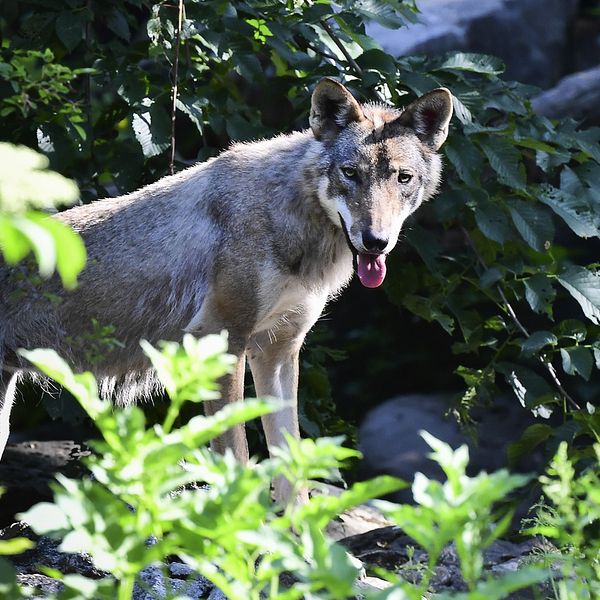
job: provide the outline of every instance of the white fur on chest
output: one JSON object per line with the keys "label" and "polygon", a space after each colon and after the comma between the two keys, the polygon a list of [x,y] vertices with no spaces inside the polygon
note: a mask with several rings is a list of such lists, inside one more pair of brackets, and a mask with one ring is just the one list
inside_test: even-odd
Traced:
{"label": "white fur on chest", "polygon": [[283,273],[278,269],[272,267],[264,269],[259,292],[259,311],[256,325],[253,333],[268,330],[291,327],[295,329],[304,329],[311,326],[319,317],[328,299],[336,295],[348,282],[352,274],[352,267],[351,260],[341,259],[323,269],[323,276],[307,282],[299,277]]}

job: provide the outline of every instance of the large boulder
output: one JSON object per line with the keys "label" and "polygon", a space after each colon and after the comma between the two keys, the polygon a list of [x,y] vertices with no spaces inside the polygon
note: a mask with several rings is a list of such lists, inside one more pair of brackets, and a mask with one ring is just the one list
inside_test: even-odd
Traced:
{"label": "large boulder", "polygon": [[583,122],[587,125],[600,125],[600,65],[593,68],[570,75],[562,79],[557,85],[534,98],[532,105],[536,113],[552,118],[559,118],[572,117]]}
{"label": "large boulder", "polygon": [[368,26],[368,32],[390,53],[396,56],[423,54],[435,55],[454,50],[485,53],[498,56],[504,60],[507,66],[506,77],[545,88],[554,84],[565,73],[569,30],[575,16],[578,0],[418,0],[417,5],[421,12],[420,23],[396,30],[386,29],[374,23]]}
{"label": "large boulder", "polygon": [[[450,403],[450,398],[442,395],[414,395],[399,396],[378,406],[368,413],[359,429],[358,444],[363,456],[359,471],[359,477],[364,479],[382,474],[393,475],[411,483],[417,470],[429,478],[441,480],[445,479],[440,467],[428,457],[431,450],[419,433],[424,430],[455,448],[466,443],[470,450],[468,474],[472,476],[482,471],[491,472],[506,467],[508,462],[506,450],[507,441],[517,441],[527,426],[535,422],[530,412],[523,408],[513,396],[495,398],[494,405],[472,410],[477,423],[475,428],[476,438],[471,437],[466,431],[461,431],[454,418],[445,415]],[[527,472],[535,471],[541,464],[540,455],[532,452],[512,467]],[[396,501],[410,502],[413,496],[409,488],[392,495]]]}

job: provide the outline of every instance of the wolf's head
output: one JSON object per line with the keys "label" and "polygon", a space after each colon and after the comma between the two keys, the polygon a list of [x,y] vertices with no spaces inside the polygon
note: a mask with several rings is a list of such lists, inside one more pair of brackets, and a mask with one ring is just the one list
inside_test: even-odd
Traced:
{"label": "wolf's head", "polygon": [[320,81],[313,92],[310,116],[310,126],[317,140],[321,141],[325,148],[327,176],[322,179],[319,188],[319,200],[332,220],[344,230],[351,250],[357,259],[357,271],[361,283],[367,287],[377,287],[382,283],[386,272],[385,257],[396,245],[403,221],[437,190],[441,174],[441,158],[436,153],[447,137],[449,121],[452,115],[452,97],[447,89],[441,88],[428,92],[401,111],[378,104],[360,105],[346,88],[335,80],[327,78]]}

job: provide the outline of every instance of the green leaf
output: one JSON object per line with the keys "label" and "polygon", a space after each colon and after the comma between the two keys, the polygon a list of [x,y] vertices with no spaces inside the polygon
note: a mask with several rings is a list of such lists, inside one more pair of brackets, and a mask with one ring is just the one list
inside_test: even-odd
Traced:
{"label": "green leaf", "polygon": [[474,590],[467,593],[445,592],[435,595],[435,600],[503,600],[510,597],[514,597],[512,593],[522,589],[529,588],[544,581],[550,577],[550,571],[536,567],[527,567],[483,581],[478,582]]}
{"label": "green leaf", "polygon": [[26,522],[37,534],[42,535],[57,532],[69,530],[69,522],[67,517],[61,509],[57,505],[46,502],[42,502],[35,505],[26,512],[17,514],[17,518]]}
{"label": "green leaf", "polygon": [[583,238],[596,237],[600,237],[600,221],[597,215],[591,212],[589,205],[586,205],[585,201],[574,195],[545,184],[539,187],[539,200],[550,207],[557,215],[561,217],[570,228],[579,236]]}
{"label": "green leaf", "polygon": [[80,14],[72,11],[65,11],[60,14],[56,21],[56,32],[59,39],[68,50],[71,51],[83,40],[85,29],[85,24]]}
{"label": "green leaf", "polygon": [[578,131],[573,136],[573,143],[593,158],[596,162],[600,162],[600,127],[592,127],[590,128]]}
{"label": "green leaf", "polygon": [[444,150],[450,162],[455,169],[460,178],[468,185],[472,187],[479,187],[479,174],[481,169],[482,161],[481,154],[468,137],[459,135],[454,136],[450,136],[444,146]]}
{"label": "green leaf", "polygon": [[124,13],[119,10],[115,7],[113,7],[108,14],[106,22],[108,28],[112,31],[119,37],[125,41],[130,41],[130,32],[128,23]]}
{"label": "green leaf", "polygon": [[35,542],[26,538],[21,537],[17,538],[12,538],[5,540],[0,540],[0,555],[14,555],[19,554],[27,550],[31,549],[35,547]]}
{"label": "green leaf", "polygon": [[13,216],[12,223],[15,228],[20,232],[27,241],[35,256],[38,264],[39,272],[42,277],[49,277],[54,271],[56,263],[56,251],[53,237],[46,227],[39,224],[36,220],[31,218],[32,213],[23,216],[17,215]]}
{"label": "green leaf", "polygon": [[504,63],[498,57],[481,54],[457,52],[447,57],[441,65],[434,70],[456,70],[482,74],[495,75],[501,74],[505,69]]}
{"label": "green leaf", "polygon": [[552,317],[552,306],[556,293],[552,285],[553,279],[542,273],[537,273],[524,281],[526,298],[532,310],[537,313],[545,313]]}
{"label": "green leaf", "polygon": [[532,355],[548,345],[555,346],[558,342],[557,338],[552,332],[541,330],[533,333],[522,343],[521,348],[523,355]]}
{"label": "green leaf", "polygon": [[136,138],[140,144],[145,157],[149,158],[160,154],[170,147],[170,133],[169,120],[162,107],[158,105],[152,99],[146,98],[142,102],[142,106],[147,108],[134,113],[132,119],[132,127]]}
{"label": "green leaf", "polygon": [[533,449],[553,435],[554,430],[550,425],[539,423],[534,423],[525,430],[519,440],[508,445],[507,450],[507,455],[510,463],[514,464],[522,457],[530,454]]}
{"label": "green leaf", "polygon": [[122,82],[120,86],[118,87],[117,92],[130,106],[136,106],[141,104],[147,94],[148,83],[145,74],[139,70],[134,72],[124,72],[119,78]]}
{"label": "green leaf", "polygon": [[189,117],[196,126],[199,132],[203,132],[204,116],[203,111],[208,104],[208,103],[205,99],[197,98],[183,94],[180,94],[177,100],[177,108],[189,116]]}
{"label": "green leaf", "polygon": [[571,339],[578,343],[584,342],[587,335],[587,330],[585,324],[576,319],[563,319],[559,324],[557,331],[560,337],[563,338]]}
{"label": "green leaf", "polygon": [[411,228],[406,231],[406,239],[417,251],[429,269],[434,273],[438,271],[440,267],[436,264],[436,260],[443,249],[439,241],[433,233],[415,223]]}
{"label": "green leaf", "polygon": [[15,218],[13,215],[0,213],[0,248],[7,264],[13,265],[25,258],[30,251],[31,247],[28,238],[14,223]]}
{"label": "green leaf", "polygon": [[360,15],[368,20],[371,20],[389,29],[397,29],[405,24],[404,19],[400,16],[391,3],[383,2],[379,0],[359,0],[352,3],[352,11]]}
{"label": "green leaf", "polygon": [[560,274],[557,278],[559,282],[578,302],[587,318],[591,320],[595,325],[600,325],[600,275],[580,266],[571,266]]}
{"label": "green leaf", "polygon": [[521,160],[521,154],[513,145],[504,138],[498,137],[490,137],[484,140],[480,140],[479,143],[491,166],[497,174],[499,181],[510,187],[520,190],[526,190],[526,182],[524,169]]}
{"label": "green leaf", "polygon": [[68,226],[61,222],[47,215],[39,213],[28,213],[28,218],[35,222],[49,233],[52,237],[55,249],[56,263],[56,269],[62,280],[64,287],[68,289],[74,288],[77,284],[77,277],[84,267],[86,263],[86,251],[82,238]]}
{"label": "green leaf", "polygon": [[96,380],[91,373],[74,374],[70,367],[53,349],[36,349],[31,351],[19,350],[19,354],[23,356],[43,373],[70,391],[91,417],[97,420],[101,415],[113,413],[110,403],[102,401],[98,397]]}
{"label": "green leaf", "polygon": [[376,49],[371,49],[364,52],[359,56],[356,59],[357,64],[363,69],[370,69],[378,71],[383,74],[392,74],[396,72],[396,64],[392,56],[382,50]]}
{"label": "green leaf", "polygon": [[593,366],[594,361],[591,352],[586,348],[579,346],[569,348],[561,348],[560,351],[562,359],[562,367],[566,374],[573,375],[579,374],[588,382]]}
{"label": "green leaf", "polygon": [[410,311],[416,315],[430,322],[434,321],[438,322],[445,331],[450,334],[454,331],[455,325],[454,319],[450,316],[442,312],[435,302],[435,305],[430,298],[411,294],[406,296],[402,300],[402,304]]}
{"label": "green leaf", "polygon": [[457,97],[453,95],[452,98],[453,106],[455,115],[460,121],[464,125],[468,125],[473,123],[473,116],[471,112],[463,102]]}
{"label": "green leaf", "polygon": [[549,417],[551,413],[547,408],[539,406],[542,404],[556,401],[553,390],[544,378],[539,375],[534,371],[524,366],[506,362],[497,363],[497,371],[503,374],[522,406],[531,409],[535,416]]}
{"label": "green leaf", "polygon": [[487,238],[502,244],[514,238],[513,229],[506,213],[500,205],[487,201],[481,201],[476,205],[475,212],[475,218],[478,226],[481,231]]}
{"label": "green leaf", "polygon": [[554,226],[551,217],[546,211],[532,203],[526,202],[519,200],[510,200],[508,203],[510,213],[515,226],[523,238],[531,247],[539,252],[543,252],[548,249],[554,237]]}
{"label": "green leaf", "polygon": [[495,284],[503,278],[504,274],[498,267],[492,267],[485,270],[480,277],[480,283],[483,288],[488,288]]}
{"label": "green leaf", "polygon": [[62,205],[70,205],[76,202],[78,195],[78,189],[74,182],[55,172],[47,170],[49,162],[47,157],[26,147],[0,142],[0,211],[21,214],[31,208],[40,209],[47,209]]}

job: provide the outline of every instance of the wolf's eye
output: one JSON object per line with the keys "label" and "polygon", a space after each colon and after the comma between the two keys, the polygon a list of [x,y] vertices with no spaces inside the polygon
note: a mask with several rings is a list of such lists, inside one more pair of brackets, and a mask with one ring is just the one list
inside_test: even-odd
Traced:
{"label": "wolf's eye", "polygon": [[407,184],[412,180],[413,176],[411,173],[405,172],[399,172],[398,176],[398,180],[400,184]]}
{"label": "wolf's eye", "polygon": [[356,179],[357,177],[357,172],[355,168],[351,167],[341,167],[340,169],[344,176],[350,179]]}

